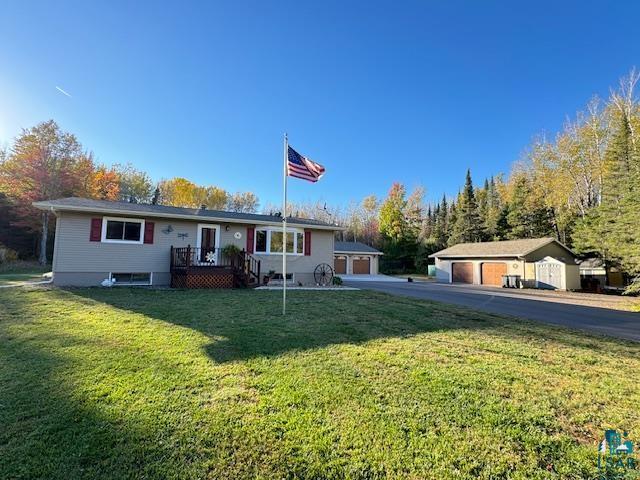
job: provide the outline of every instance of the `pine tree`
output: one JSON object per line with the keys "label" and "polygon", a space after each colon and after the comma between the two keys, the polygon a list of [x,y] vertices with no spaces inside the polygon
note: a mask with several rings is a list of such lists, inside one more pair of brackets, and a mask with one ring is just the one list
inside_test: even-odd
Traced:
{"label": "pine tree", "polygon": [[523,175],[517,175],[514,182],[510,200],[507,208],[506,219],[508,227],[507,238],[512,239],[533,238],[549,236],[553,233],[550,214],[547,208],[539,204],[534,196],[527,177]]}
{"label": "pine tree", "polygon": [[492,176],[486,185],[487,192],[486,197],[486,212],[483,219],[484,223],[485,236],[489,240],[499,240],[503,239],[506,233],[506,211],[502,203],[496,184],[494,177]]}
{"label": "pine tree", "polygon": [[472,242],[477,242],[482,240],[483,234],[483,228],[472,182],[470,170],[467,171],[465,186],[463,191],[460,195],[456,209],[456,220],[453,226],[451,236],[449,239],[449,244]]}
{"label": "pine tree", "polygon": [[446,247],[448,239],[448,229],[449,207],[445,194],[441,201],[441,202],[436,208],[434,215],[434,223],[433,232],[431,236],[431,242],[437,251]]}

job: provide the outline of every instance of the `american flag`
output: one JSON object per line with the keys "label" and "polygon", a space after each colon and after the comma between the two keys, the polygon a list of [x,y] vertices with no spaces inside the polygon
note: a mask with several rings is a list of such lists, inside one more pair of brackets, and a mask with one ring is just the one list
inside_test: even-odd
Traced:
{"label": "american flag", "polygon": [[312,161],[306,157],[302,156],[288,145],[287,175],[316,183],[325,173],[325,168],[321,165]]}

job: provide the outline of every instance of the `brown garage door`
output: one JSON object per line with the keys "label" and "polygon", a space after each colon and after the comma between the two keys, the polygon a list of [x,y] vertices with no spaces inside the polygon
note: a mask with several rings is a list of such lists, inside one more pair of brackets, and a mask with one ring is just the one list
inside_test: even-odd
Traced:
{"label": "brown garage door", "polygon": [[371,259],[368,258],[364,259],[354,259],[353,262],[353,273],[356,274],[369,274],[370,272],[370,260]]}
{"label": "brown garage door", "polygon": [[485,285],[502,286],[502,276],[507,274],[507,265],[504,263],[483,263],[481,267],[482,277],[482,284]]}
{"label": "brown garage door", "polygon": [[452,281],[455,283],[473,283],[473,266],[471,262],[456,262],[452,264]]}
{"label": "brown garage door", "polygon": [[335,257],[334,262],[334,269],[336,274],[346,274],[346,258],[344,257]]}

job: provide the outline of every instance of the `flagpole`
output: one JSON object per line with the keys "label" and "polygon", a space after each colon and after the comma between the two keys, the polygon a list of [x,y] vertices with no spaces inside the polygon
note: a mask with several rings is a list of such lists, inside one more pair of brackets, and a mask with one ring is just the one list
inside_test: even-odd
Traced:
{"label": "flagpole", "polygon": [[286,258],[287,238],[286,234],[287,222],[287,175],[288,171],[287,166],[288,142],[287,134],[285,132],[284,137],[283,171],[283,232],[282,259],[283,283],[282,314],[286,316]]}

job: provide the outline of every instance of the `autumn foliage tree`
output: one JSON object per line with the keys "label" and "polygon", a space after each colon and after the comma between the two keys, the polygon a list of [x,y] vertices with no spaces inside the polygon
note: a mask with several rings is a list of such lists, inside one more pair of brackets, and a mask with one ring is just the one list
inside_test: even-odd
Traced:
{"label": "autumn foliage tree", "polygon": [[49,224],[50,214],[36,209],[32,206],[33,202],[72,195],[85,190],[93,170],[91,157],[73,134],[62,131],[54,121],[50,120],[39,124],[32,128],[23,130],[14,143],[12,147],[0,164],[0,191],[8,197],[13,205],[18,218],[14,225],[39,233],[40,238],[38,259],[41,264],[47,264],[47,242],[50,229]]}

